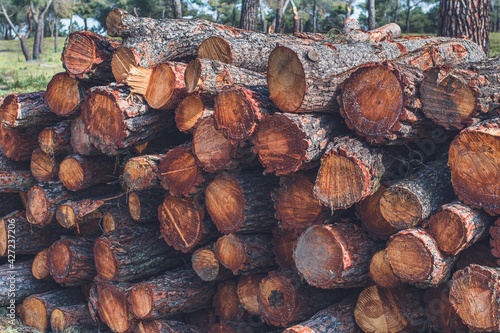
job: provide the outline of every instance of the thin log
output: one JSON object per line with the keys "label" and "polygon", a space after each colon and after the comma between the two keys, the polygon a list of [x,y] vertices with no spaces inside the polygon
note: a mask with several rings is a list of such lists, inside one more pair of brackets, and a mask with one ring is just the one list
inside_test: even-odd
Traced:
{"label": "thin log", "polygon": [[41,149],[44,153],[54,156],[55,155],[62,155],[67,154],[72,152],[72,149],[70,145],[71,121],[65,120],[51,127],[45,127],[40,133],[38,138],[38,142]]}
{"label": "thin log", "polygon": [[51,314],[50,321],[52,330],[56,333],[62,333],[66,330],[71,328],[84,329],[95,329],[95,324],[90,315],[87,303],[83,304],[68,306],[59,307],[53,310]]}
{"label": "thin log", "polygon": [[194,93],[189,95],[182,100],[179,104],[175,111],[175,120],[177,127],[181,132],[188,133],[192,133],[196,123],[200,118],[204,118],[209,116],[213,114],[213,101],[211,102],[204,99],[198,94]]}
{"label": "thin log", "polygon": [[129,190],[139,191],[154,188],[159,186],[158,167],[159,163],[165,155],[163,154],[159,154],[155,155],[143,155],[129,159],[125,165],[123,176],[125,182]]}
{"label": "thin log", "polygon": [[41,150],[41,148],[36,148],[32,153],[30,164],[31,173],[35,179],[39,182],[44,182],[57,181],[58,177],[59,169],[62,158],[53,156],[46,153]]}
{"label": "thin log", "polygon": [[400,286],[402,283],[394,274],[391,267],[385,250],[382,250],[375,253],[372,258],[370,263],[369,270],[369,275],[372,281],[378,286],[385,288],[394,288]]}
{"label": "thin log", "polygon": [[57,115],[65,117],[76,116],[80,115],[80,104],[85,95],[85,91],[89,88],[89,86],[78,80],[71,77],[71,75],[66,72],[58,73],[52,77],[47,86],[45,94],[45,102],[52,112]]}
{"label": "thin log", "polygon": [[103,156],[89,157],[76,154],[73,154],[66,157],[61,163],[59,169],[59,177],[65,187],[71,191],[79,191],[101,183],[113,180],[113,176],[116,171],[115,161],[108,157]]}
{"label": "thin log", "polygon": [[46,248],[38,253],[35,257],[33,261],[31,269],[32,273],[33,276],[38,280],[49,280],[53,281],[48,264],[48,248]]}
{"label": "thin log", "polygon": [[29,190],[36,182],[35,178],[31,174],[30,170],[26,169],[24,165],[14,163],[4,156],[0,156],[0,192],[18,192],[16,191],[24,192]]}
{"label": "thin log", "polygon": [[120,232],[119,231],[128,227],[132,227],[136,225],[136,221],[132,217],[129,211],[126,206],[118,204],[118,205],[112,204],[114,205],[107,206],[104,210],[102,218],[102,228],[104,233],[108,234],[114,231]]}
{"label": "thin log", "polygon": [[133,332],[137,324],[137,320],[133,316],[127,303],[126,290],[132,286],[128,283],[111,283],[108,281],[102,280],[99,276],[94,280],[96,287],[98,296],[96,305],[100,319],[114,332],[119,333],[126,333]]}
{"label": "thin log", "polygon": [[398,24],[394,23],[390,23],[373,30],[365,31],[361,30],[360,28],[347,31],[343,30],[343,34],[339,38],[346,39],[351,43],[354,42],[362,42],[373,43],[388,40],[393,40],[401,36],[401,29]]}
{"label": "thin log", "polygon": [[206,246],[200,248],[193,252],[191,257],[192,267],[195,272],[203,281],[211,282],[216,281],[221,281],[226,280],[233,276],[231,272],[226,268],[216,259],[215,254],[214,248],[215,244],[213,243]]}
{"label": "thin log", "polygon": [[217,291],[213,298],[213,306],[215,309],[215,313],[221,320],[234,321],[243,321],[248,315],[245,309],[240,302],[238,297],[237,290],[238,282],[235,280],[228,280],[230,281],[225,281],[218,284]]}
{"label": "thin log", "polygon": [[165,194],[160,190],[149,190],[147,191],[137,191],[131,192],[128,196],[128,205],[130,216],[134,221],[140,223],[158,221],[158,208],[163,201]]}
{"label": "thin log", "polygon": [[9,128],[22,128],[31,127],[50,126],[55,124],[62,119],[51,111],[45,102],[45,91],[38,91],[40,92],[26,93],[16,93],[8,95],[0,106],[0,120],[2,127]]}
{"label": "thin log", "polygon": [[65,202],[57,207],[56,212],[56,219],[60,225],[67,229],[71,229],[74,228],[78,230],[80,227],[91,222],[93,220],[103,218],[103,213],[97,210],[105,204],[104,200],[83,199],[83,200],[74,201],[70,200]]}
{"label": "thin log", "polygon": [[27,212],[26,216],[29,223],[44,226],[49,224],[55,220],[55,215],[57,207],[60,204],[71,197],[71,192],[65,189],[62,182],[52,182],[48,183],[40,183],[32,187],[29,192],[28,197]]}

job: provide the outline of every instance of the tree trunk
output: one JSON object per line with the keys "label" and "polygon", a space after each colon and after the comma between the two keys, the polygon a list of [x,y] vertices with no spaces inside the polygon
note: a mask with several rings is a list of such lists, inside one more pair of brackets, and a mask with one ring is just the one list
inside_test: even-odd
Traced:
{"label": "tree trunk", "polygon": [[[193,132],[195,125],[199,119],[208,117],[213,114],[213,100],[203,98],[197,93],[188,95],[183,101],[181,101],[175,111],[175,119],[177,127],[179,131],[190,134]],[[186,86],[188,87],[189,83],[187,82]]]}
{"label": "tree trunk", "polygon": [[218,284],[217,291],[213,298],[213,306],[215,310],[215,315],[221,319],[219,320],[236,321],[241,321],[245,320],[249,315],[240,303],[237,292],[237,287],[238,285],[237,281],[233,279],[234,280],[225,281]]}
{"label": "tree trunk", "polygon": [[266,16],[263,5],[263,1],[261,0],[259,0],[260,15],[262,27],[262,31],[263,33],[267,33],[268,31]]}
{"label": "tree trunk", "polygon": [[6,97],[0,107],[0,120],[3,127],[10,128],[21,128],[41,126],[52,126],[63,119],[52,112],[45,102],[45,91],[40,91],[40,92],[12,94]]}
{"label": "tree trunk", "polygon": [[316,33],[317,31],[317,5],[316,0],[313,0],[312,21],[313,19],[313,33]]}
{"label": "tree trunk", "polygon": [[284,33],[283,24],[283,20],[284,4],[284,0],[279,0],[278,3],[278,7],[276,11],[276,20],[274,29],[274,33]]}
{"label": "tree trunk", "polygon": [[58,22],[59,24],[59,19],[57,15],[55,15],[55,26],[54,43],[54,51],[55,53],[59,53],[58,46],[59,29]]}
{"label": "tree trunk", "polygon": [[258,23],[258,18],[259,0],[243,0],[242,3],[241,13],[240,26],[241,29],[253,31],[257,31]]}
{"label": "tree trunk", "polygon": [[[20,34],[10,19],[10,17],[5,8],[2,1],[1,1],[0,5],[4,16],[7,21],[8,25],[9,28],[12,29],[20,41],[22,51],[26,61],[30,61],[31,59],[30,53],[29,53],[27,45],[27,40],[30,34],[32,29],[31,20],[31,13],[28,13],[27,16],[29,24],[28,29],[24,36]],[[7,37],[11,35],[10,30],[6,35]]]}
{"label": "tree trunk", "polygon": [[16,161],[26,161],[30,160],[32,153],[38,146],[38,138],[41,128],[39,127],[29,127],[25,129],[19,129],[5,128],[4,126],[0,126],[0,145],[3,155],[9,159]]}
{"label": "tree trunk", "polygon": [[62,333],[66,330],[69,330],[70,328],[85,329],[95,329],[96,325],[92,319],[88,308],[88,304],[85,303],[83,304],[68,306],[59,307],[54,310],[51,315],[50,320],[52,330],[56,333]]}
{"label": "tree trunk", "polygon": [[490,2],[482,0],[462,2],[453,0],[444,0],[440,2],[439,13],[440,17],[438,23],[438,36],[456,36],[465,35],[481,46],[486,54],[488,54],[489,48],[489,31],[490,17],[489,13],[490,7]]}
{"label": "tree trunk", "polygon": [[104,214],[98,210],[105,204],[105,200],[95,199],[82,199],[84,200],[75,201],[69,200],[58,206],[56,213],[56,219],[60,225],[67,229],[76,229],[78,233],[81,226],[90,223],[96,219],[102,219]]}
{"label": "tree trunk", "polygon": [[399,4],[399,0],[395,0],[395,5],[394,14],[394,18],[393,22],[397,24],[398,20],[398,16]]}
{"label": "tree trunk", "polygon": [[71,124],[71,120],[65,120],[51,127],[45,127],[39,135],[38,140],[40,148],[43,152],[49,155],[53,156],[60,155],[64,155],[72,152],[70,144]]}
{"label": "tree trunk", "polygon": [[376,25],[375,18],[376,11],[375,10],[375,0],[368,0],[368,30],[371,30],[375,29]]}
{"label": "tree trunk", "polygon": [[126,206],[122,205],[111,205],[113,206],[107,207],[102,218],[102,228],[105,234],[109,234],[112,232],[120,233],[124,229],[129,227],[133,227],[137,225],[135,220],[131,218],[130,213]]}
{"label": "tree trunk", "polygon": [[83,156],[77,154],[73,154],[68,156],[61,162],[59,170],[59,178],[67,189],[71,191],[80,191],[95,185],[108,182],[112,180],[116,173],[115,161],[113,159],[106,156],[97,156],[93,157]]}
{"label": "tree trunk", "polygon": [[407,0],[406,18],[406,33],[409,34],[410,32],[410,15],[412,7],[411,4],[411,0]]}

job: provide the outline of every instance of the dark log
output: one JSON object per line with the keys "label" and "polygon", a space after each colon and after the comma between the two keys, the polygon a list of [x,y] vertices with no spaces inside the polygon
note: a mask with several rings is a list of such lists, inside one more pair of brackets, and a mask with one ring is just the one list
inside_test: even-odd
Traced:
{"label": "dark log", "polygon": [[0,120],[2,127],[9,128],[22,128],[31,127],[50,126],[55,124],[62,119],[51,111],[45,102],[44,91],[39,91],[39,92],[14,94],[8,95],[0,106]]}
{"label": "dark log", "polygon": [[38,147],[38,136],[42,128],[34,127],[23,129],[4,128],[6,127],[0,125],[0,152],[9,159],[16,161],[30,161],[32,152]]}
{"label": "dark log", "polygon": [[195,93],[196,94],[191,94],[184,98],[179,104],[175,111],[175,119],[177,127],[181,132],[188,133],[192,133],[196,123],[200,118],[204,118],[209,116],[214,113],[213,106],[213,101],[207,101],[203,99],[200,95]]}
{"label": "dark log", "polygon": [[123,176],[125,182],[129,190],[138,191],[159,187],[158,166],[160,162],[165,155],[163,154],[159,154],[157,155],[143,155],[129,159],[125,165]]}
{"label": "dark log", "polygon": [[[455,265],[457,270],[462,269],[472,264],[496,268],[497,266],[497,258],[492,254],[494,245],[486,240],[481,242],[475,243],[474,245],[460,253],[460,255]],[[490,230],[494,228],[493,225]]]}
{"label": "dark log", "polygon": [[158,277],[135,285],[130,288],[128,295],[128,301],[131,310],[135,317],[141,319],[157,319],[185,312],[192,312],[208,306],[211,302],[212,298],[216,291],[215,285],[208,283],[204,283],[196,274],[192,269],[179,269],[177,270],[169,271]]}
{"label": "dark log", "polygon": [[429,289],[424,293],[424,301],[426,304],[426,314],[430,325],[435,330],[440,332],[449,333],[455,332],[458,333],[467,333],[469,331],[456,312],[453,308],[449,298],[450,290],[449,284],[443,284],[438,287]]}
{"label": "dark log", "polygon": [[39,145],[42,151],[47,154],[54,156],[55,155],[62,155],[67,154],[72,152],[72,149],[70,145],[71,125],[71,121],[65,120],[51,127],[45,127],[40,133],[38,139]]}
{"label": "dark log", "polygon": [[36,184],[36,180],[32,176],[30,170],[26,169],[25,165],[19,165],[14,163],[4,156],[0,156],[0,192],[27,192],[32,186]]}
{"label": "dark log", "polygon": [[33,276],[38,280],[49,280],[53,281],[48,264],[48,248],[46,248],[38,253],[35,257],[33,261],[31,269],[32,273]]}
{"label": "dark log", "polygon": [[104,213],[102,219],[102,228],[104,233],[108,234],[114,231],[119,231],[128,227],[133,227],[136,225],[136,221],[132,217],[129,211],[125,205],[112,205],[108,206],[104,209]]}
{"label": "dark log", "polygon": [[391,267],[385,250],[382,250],[375,253],[372,258],[370,263],[369,270],[369,275],[372,281],[378,286],[384,288],[394,288],[400,286],[402,283],[394,274]]}
{"label": "dark log", "polygon": [[133,331],[137,324],[137,322],[130,311],[126,296],[126,290],[133,285],[126,283],[113,283],[103,280],[98,276],[94,281],[96,286],[98,297],[96,304],[100,319],[110,328],[112,332],[121,333],[128,333]]}
{"label": "dark log", "polygon": [[254,333],[255,331],[255,327],[253,327],[247,323],[245,322],[237,322],[223,321],[219,321],[221,322],[215,324],[211,326],[209,331],[207,332],[210,333]]}
{"label": "dark log", "polygon": [[297,232],[284,229],[280,228],[277,228],[272,231],[273,236],[272,241],[272,249],[275,256],[275,260],[280,268],[291,269],[296,270],[295,262],[293,256],[293,252],[296,245],[298,236]]}
{"label": "dark log", "polygon": [[215,281],[221,281],[226,280],[233,276],[231,272],[226,268],[216,259],[215,254],[214,248],[215,244],[212,243],[208,245],[200,248],[193,252],[191,257],[192,267],[198,276],[204,281],[210,282]]}
{"label": "dark log", "polygon": [[64,201],[70,199],[71,195],[71,192],[65,189],[62,182],[51,182],[47,183],[40,183],[31,188],[28,195],[27,212],[26,216],[29,223],[35,224],[41,226],[47,225],[54,221],[57,207]]}
{"label": "dark log", "polygon": [[347,288],[365,285],[368,280],[369,264],[372,256],[375,251],[374,243],[366,237],[362,231],[355,225],[351,223],[337,223],[329,225],[315,225],[311,226],[299,236],[294,252],[294,258],[297,268],[309,285],[324,289],[341,288]]}
{"label": "dark log", "polygon": [[235,321],[243,321],[247,318],[248,314],[245,309],[240,302],[237,291],[238,282],[235,280],[231,280],[229,281],[225,281],[218,284],[217,291],[213,298],[213,306],[215,309],[215,315],[219,316],[220,320]]}
{"label": "dark log", "polygon": [[190,325],[196,326],[205,330],[202,332],[205,332],[210,327],[216,323],[217,321],[215,314],[215,311],[213,307],[203,309],[193,312],[184,314],[182,321]]}
{"label": "dark log", "polygon": [[103,156],[89,157],[76,154],[73,154],[68,156],[61,162],[59,170],[59,177],[65,187],[71,191],[79,191],[101,183],[104,183],[113,180],[113,176],[116,172],[116,168],[115,161],[109,157]]}
{"label": "dark log", "polygon": [[14,192],[12,193],[0,193],[0,216],[4,216],[16,210],[24,210],[26,201],[25,202],[26,192]]}
{"label": "dark log", "polygon": [[[269,232],[277,226],[277,221],[274,217],[275,212],[271,198],[271,193],[277,185],[277,178],[270,176],[263,176],[260,170],[258,171],[247,171],[235,173],[220,172],[205,190],[205,197],[207,210],[212,220],[220,232],[224,234],[236,233],[237,232],[242,233]],[[255,191],[256,187],[260,190]]]}
{"label": "dark log", "polygon": [[74,116],[78,116],[80,113],[80,104],[84,97],[86,91],[89,86],[76,79],[72,78],[66,71],[53,76],[47,86],[45,94],[45,102],[52,112],[57,115],[65,117]]}
{"label": "dark log", "polygon": [[160,190],[150,190],[146,191],[137,191],[131,192],[128,196],[128,205],[130,216],[135,222],[141,222],[139,223],[158,221],[158,208],[163,201],[165,194]]}
{"label": "dark log", "polygon": [[485,121],[464,129],[453,141],[450,146],[448,158],[448,162],[451,172],[451,179],[455,192],[460,200],[470,205],[475,208],[481,208],[492,214],[500,214],[500,178],[496,176],[500,173],[500,165],[497,163],[500,155],[500,142],[499,138],[500,118]]}
{"label": "dark log", "polygon": [[260,316],[261,313],[259,307],[258,297],[259,289],[259,285],[261,281],[264,276],[260,274],[255,274],[253,275],[241,275],[238,280],[237,289],[237,294],[239,302],[244,309],[251,315]]}
{"label": "dark log", "polygon": [[90,140],[90,136],[81,118],[76,118],[72,120],[71,127],[71,132],[70,143],[72,148],[75,153],[82,155],[96,155],[99,151],[93,145]]}
{"label": "dark log", "polygon": [[59,307],[53,310],[51,314],[50,321],[52,330],[56,333],[62,333],[66,330],[71,328],[84,329],[95,329],[95,324],[91,317],[87,303],[83,304],[68,306]]}
{"label": "dark log", "polygon": [[44,182],[57,181],[60,165],[62,158],[47,154],[40,149],[42,148],[36,148],[32,153],[30,164],[31,173],[35,179],[39,182]]}
{"label": "dark log", "polygon": [[186,324],[182,322],[170,320],[156,320],[152,321],[143,321],[139,323],[134,332],[135,333],[155,333],[159,332],[166,333],[203,333],[204,330],[195,326]]}

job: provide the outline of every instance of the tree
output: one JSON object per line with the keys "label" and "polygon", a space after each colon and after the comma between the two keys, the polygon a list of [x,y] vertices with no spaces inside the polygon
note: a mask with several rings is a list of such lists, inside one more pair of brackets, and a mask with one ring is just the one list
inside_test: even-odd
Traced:
{"label": "tree", "polygon": [[242,4],[240,24],[240,28],[253,31],[257,31],[258,23],[258,18],[259,0],[242,0]]}
{"label": "tree", "polygon": [[23,35],[19,32],[23,30],[23,26],[15,26],[5,8],[3,1],[0,1],[0,7],[4,16],[12,30],[20,40],[21,48],[26,61],[31,60],[30,54],[27,45],[27,40],[32,30],[32,26],[31,13],[27,10],[27,15],[28,27],[26,33]]}
{"label": "tree", "polygon": [[33,60],[39,60],[40,56],[41,44],[43,40],[44,26],[45,16],[49,8],[52,3],[52,0],[47,0],[43,9],[34,6],[34,1],[32,0],[30,3],[30,7],[32,18],[36,25],[34,41],[33,50]]}
{"label": "tree", "polygon": [[173,13],[175,19],[181,19],[182,17],[182,8],[181,1],[179,0],[171,0],[172,5],[172,9]]}
{"label": "tree", "polygon": [[490,7],[490,1],[484,0],[441,0],[439,10],[438,36],[448,36],[450,37],[464,35],[481,46],[487,55],[489,51],[489,29],[490,17],[489,13]]}
{"label": "tree", "polygon": [[376,25],[375,18],[376,13],[375,10],[375,0],[368,0],[368,29],[371,30],[375,29]]}
{"label": "tree", "polygon": [[54,15],[55,34],[54,35],[54,47],[56,54],[58,51],[59,22],[59,18],[71,18],[73,14],[73,0],[54,0],[52,8]]}

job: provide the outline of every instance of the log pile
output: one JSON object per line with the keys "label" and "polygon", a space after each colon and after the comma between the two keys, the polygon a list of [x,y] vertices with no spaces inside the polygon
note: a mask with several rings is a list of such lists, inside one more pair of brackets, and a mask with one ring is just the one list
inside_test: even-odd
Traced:
{"label": "log pile", "polygon": [[11,94],[0,104],[0,256],[0,303],[29,326],[45,331],[63,332],[72,327],[88,331],[137,332],[453,332],[500,330],[500,269],[497,264],[500,249],[500,210],[500,137],[498,59],[487,59],[479,46],[466,39],[434,37],[397,38],[397,26],[365,33],[346,21],[345,34],[332,39],[317,34],[281,35],[255,33],[204,21],[138,18],[116,8],[107,18],[108,34],[123,38],[115,41],[89,32],[73,32],[66,41],[62,59],[66,72],[55,75],[44,92]]}

